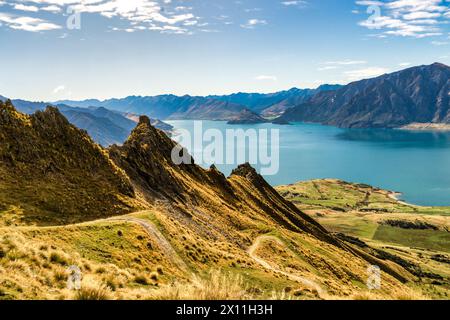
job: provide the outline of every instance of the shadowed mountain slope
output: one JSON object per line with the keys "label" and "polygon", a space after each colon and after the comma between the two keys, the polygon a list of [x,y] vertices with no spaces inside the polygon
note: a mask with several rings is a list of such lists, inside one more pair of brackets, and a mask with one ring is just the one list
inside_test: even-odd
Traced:
{"label": "shadowed mountain slope", "polygon": [[286,111],[276,122],[281,123],[291,121],[300,121],[315,122],[342,127],[355,128],[394,128],[413,123],[450,123],[450,117],[450,67],[440,63],[436,63],[431,65],[415,67],[371,79],[354,82],[336,91],[324,92],[315,95],[311,100]]}

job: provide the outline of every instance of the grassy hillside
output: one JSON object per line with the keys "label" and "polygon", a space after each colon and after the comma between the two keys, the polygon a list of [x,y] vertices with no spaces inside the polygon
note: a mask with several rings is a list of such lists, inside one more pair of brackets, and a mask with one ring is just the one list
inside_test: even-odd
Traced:
{"label": "grassy hillside", "polygon": [[377,249],[383,250],[402,259],[418,267],[420,271],[414,272],[422,277],[421,282],[430,285],[426,288],[431,292],[437,292],[444,297],[448,297],[450,285],[450,207],[424,207],[412,205],[396,200],[395,193],[375,188],[365,185],[348,183],[340,180],[316,180],[276,187],[280,194],[315,219],[330,231],[336,234],[344,234],[341,238],[351,243],[364,247],[363,243]]}
{"label": "grassy hillside", "polygon": [[[61,227],[32,227],[0,228],[0,299],[85,299],[90,296],[107,299],[151,299],[184,298],[195,299],[203,297],[213,299],[301,299],[336,298],[345,299],[369,296],[373,298],[406,298],[423,297],[419,292],[401,284],[386,274],[383,289],[377,292],[370,292],[365,287],[364,272],[367,264],[352,255],[307,236],[275,228],[260,230],[261,234],[272,235],[258,242],[254,253],[250,256],[246,249],[231,241],[224,239],[214,241],[197,235],[191,229],[182,228],[179,222],[158,211],[144,211],[132,215],[122,216],[119,221],[105,220]],[[67,290],[67,281],[70,275],[68,268],[74,264],[82,270],[82,291]],[[161,233],[163,240],[148,231],[138,223],[147,223],[156,227]],[[241,236],[251,244],[256,238],[257,230],[249,230]],[[165,247],[165,241],[173,248],[173,252]],[[260,260],[264,261],[270,268],[260,264]],[[211,284],[211,279],[219,284]]]}

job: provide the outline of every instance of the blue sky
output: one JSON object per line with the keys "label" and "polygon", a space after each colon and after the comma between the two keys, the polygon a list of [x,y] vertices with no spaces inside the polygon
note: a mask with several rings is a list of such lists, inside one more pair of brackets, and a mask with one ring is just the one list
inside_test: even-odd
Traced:
{"label": "blue sky", "polygon": [[270,92],[297,87],[315,87],[324,83],[346,83],[415,65],[429,64],[437,61],[450,64],[450,2],[439,0],[385,0],[381,1],[325,0],[286,1],[278,0],[18,0],[0,1],[0,61],[1,65],[0,94],[8,97],[49,101],[68,98],[72,99],[124,97],[130,95],[153,95],[167,93],[201,95],[239,92]]}

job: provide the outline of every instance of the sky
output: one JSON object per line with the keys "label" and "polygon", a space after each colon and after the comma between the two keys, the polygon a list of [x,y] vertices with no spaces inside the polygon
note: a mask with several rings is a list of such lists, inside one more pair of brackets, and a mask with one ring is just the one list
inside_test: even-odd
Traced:
{"label": "sky", "polygon": [[118,98],[131,95],[186,94],[194,95],[227,94],[238,92],[272,92],[293,88],[314,88],[322,84],[342,84],[399,70],[412,66],[438,62],[450,64],[450,0],[399,0],[367,1],[345,0],[104,0],[0,0],[0,95],[36,101],[54,101],[63,99]]}

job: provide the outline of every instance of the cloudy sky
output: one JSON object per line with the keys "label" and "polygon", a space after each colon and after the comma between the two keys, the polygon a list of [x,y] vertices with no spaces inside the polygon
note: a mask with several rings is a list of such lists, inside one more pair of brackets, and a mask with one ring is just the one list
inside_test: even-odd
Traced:
{"label": "cloudy sky", "polygon": [[450,64],[450,0],[386,0],[380,1],[328,0],[120,0],[0,0],[0,64],[1,69],[0,94],[8,97],[50,101],[66,98],[70,99],[124,97],[130,95],[153,95],[165,93],[201,95],[239,92],[269,92],[297,87],[315,87],[324,83],[345,83],[421,64],[429,64],[437,61]]}

